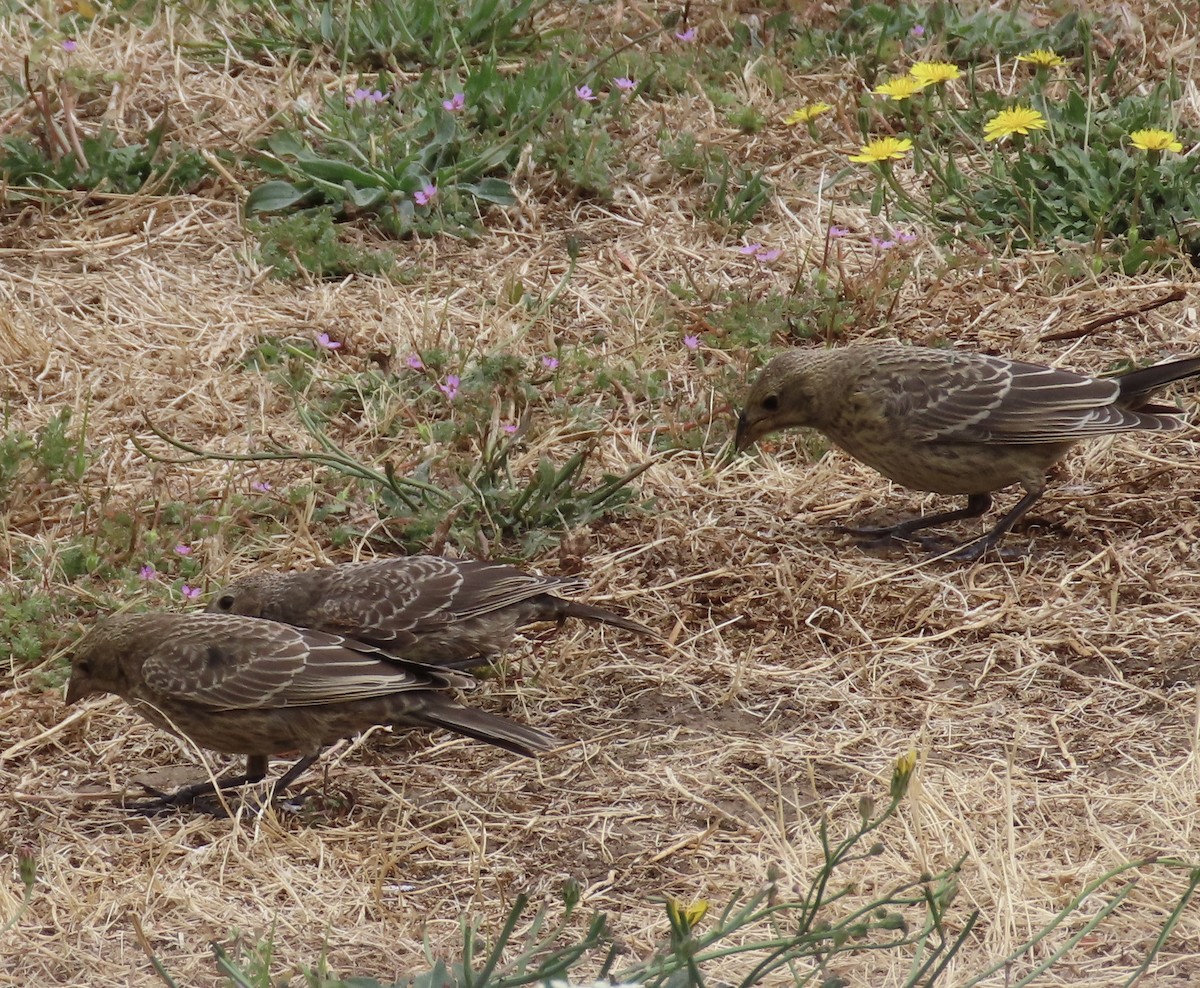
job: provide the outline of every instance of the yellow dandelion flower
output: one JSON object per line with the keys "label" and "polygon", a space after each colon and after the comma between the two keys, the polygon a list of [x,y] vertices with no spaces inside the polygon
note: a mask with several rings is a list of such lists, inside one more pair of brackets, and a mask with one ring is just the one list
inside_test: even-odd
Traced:
{"label": "yellow dandelion flower", "polygon": [[898,800],[906,794],[917,763],[917,753],[911,750],[895,760],[890,786],[890,795],[893,800]]}
{"label": "yellow dandelion flower", "polygon": [[1028,135],[1031,131],[1044,130],[1048,127],[1047,121],[1040,112],[1029,107],[1017,107],[1001,111],[985,124],[983,137],[987,141],[993,141],[1009,137],[1015,134]]}
{"label": "yellow dandelion flower", "polygon": [[924,86],[940,84],[960,78],[961,74],[958,68],[954,64],[945,62],[917,62],[910,69],[910,76],[917,80]]}
{"label": "yellow dandelion flower", "polygon": [[905,138],[883,138],[863,144],[858,154],[849,155],[849,160],[854,162],[879,163],[901,159],[912,149],[912,140]]}
{"label": "yellow dandelion flower", "polygon": [[709,901],[700,899],[685,907],[673,898],[667,900],[666,906],[673,919],[690,930],[700,922],[706,914],[709,908]]}
{"label": "yellow dandelion flower", "polygon": [[1169,131],[1158,129],[1145,129],[1131,132],[1129,136],[1131,144],[1137,149],[1150,152],[1172,151],[1177,153],[1183,151],[1183,146],[1174,133]]}
{"label": "yellow dandelion flower", "polygon": [[784,118],[784,123],[788,125],[794,125],[810,121],[821,115],[831,111],[833,106],[823,102],[817,102],[797,109]]}
{"label": "yellow dandelion flower", "polygon": [[1065,64],[1064,59],[1050,49],[1037,49],[1017,57],[1015,61],[1028,63],[1042,69],[1054,68]]}
{"label": "yellow dandelion flower", "polygon": [[927,84],[911,76],[900,76],[882,83],[873,90],[874,94],[885,96],[894,101],[900,101],[911,97],[922,90]]}

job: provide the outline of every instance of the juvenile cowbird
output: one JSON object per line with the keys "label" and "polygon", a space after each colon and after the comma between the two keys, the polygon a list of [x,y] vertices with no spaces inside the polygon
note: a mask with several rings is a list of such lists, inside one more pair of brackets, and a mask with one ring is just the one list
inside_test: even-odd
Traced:
{"label": "juvenile cowbird", "polygon": [[541,621],[563,622],[568,616],[607,624],[641,634],[656,634],[646,626],[603,609],[558,597],[551,591],[572,592],[585,588],[586,581],[532,575],[507,565],[420,555],[338,565],[299,572],[249,574],[218,592],[206,609],[211,612],[242,614],[350,636],[407,659],[461,668],[484,663],[507,648],[519,627]]}
{"label": "juvenile cowbird", "polygon": [[753,385],[738,422],[735,445],[739,451],[770,432],[792,426],[814,427],[851,455],[904,486],[937,493],[969,495],[965,508],[914,519],[886,528],[849,530],[857,534],[905,538],[926,527],[984,514],[992,506],[991,492],[1019,483],[1027,493],[985,536],[964,543],[951,558],[975,559],[994,546],[1044,492],[1047,470],[1079,439],[1132,430],[1174,431],[1186,425],[1176,407],[1152,403],[1153,393],[1171,382],[1200,374],[1200,357],[1183,358],[1103,379],[982,354],[890,344],[870,344],[837,349],[788,351],[772,359]]}
{"label": "juvenile cowbird", "polygon": [[474,680],[464,673],[397,659],[371,646],[344,637],[236,615],[158,613],[113,616],[94,627],[75,650],[66,698],[69,704],[95,693],[117,693],[153,724],[218,752],[247,755],[245,775],[187,787],[138,809],[155,809],[190,801],[203,794],[263,779],[270,755],[298,751],[304,755],[274,786],[276,796],[315,760],[323,746],[376,725],[446,729],[527,757],[557,745],[552,736],[498,716],[459,705],[445,691],[473,686]]}

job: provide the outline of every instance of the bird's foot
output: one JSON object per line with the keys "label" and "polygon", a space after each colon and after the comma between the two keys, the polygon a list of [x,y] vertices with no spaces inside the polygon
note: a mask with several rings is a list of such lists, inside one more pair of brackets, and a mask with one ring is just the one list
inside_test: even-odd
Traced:
{"label": "bird's foot", "polygon": [[217,817],[225,818],[230,815],[228,804],[221,799],[211,783],[202,783],[184,787],[169,793],[142,782],[141,786],[146,794],[154,798],[137,802],[123,804],[126,810],[137,815],[148,816],[155,816],[173,812],[185,807]]}
{"label": "bird's foot", "polygon": [[935,554],[946,549],[946,543],[935,536],[919,535],[913,530],[902,525],[882,527],[856,527],[837,525],[835,531],[842,534],[850,534],[860,539],[859,547],[865,549],[878,549],[890,547],[898,543],[917,544],[927,551]]}
{"label": "bird's foot", "polygon": [[930,558],[940,561],[957,562],[976,562],[986,554],[994,551],[995,555],[1002,561],[1014,561],[1022,558],[1027,554],[1027,550],[1011,546],[1002,548],[986,538],[966,542],[950,553],[942,552],[934,552]]}
{"label": "bird's foot", "polygon": [[[219,818],[225,818],[230,815],[225,805],[212,794],[205,796],[196,795],[181,797],[178,793],[166,794],[159,793],[156,798],[122,804],[125,810],[135,815],[149,817],[164,815],[188,808]],[[148,791],[153,794],[157,791],[147,787]]]}

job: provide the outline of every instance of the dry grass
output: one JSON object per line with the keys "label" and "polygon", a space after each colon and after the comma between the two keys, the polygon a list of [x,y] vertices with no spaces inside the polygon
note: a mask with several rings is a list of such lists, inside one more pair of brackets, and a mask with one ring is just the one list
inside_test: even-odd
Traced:
{"label": "dry grass", "polygon": [[[209,942],[273,934],[281,964],[314,963],[324,949],[335,972],[393,978],[419,968],[421,936],[449,952],[464,912],[496,920],[518,892],[549,898],[571,876],[634,953],[645,953],[668,929],[656,896],[724,900],[780,871],[784,887],[806,883],[820,861],[816,830],[823,813],[846,826],[863,791],[883,796],[895,755],[915,747],[921,762],[907,807],[885,833],[883,855],[855,867],[868,891],[966,857],[956,917],[978,907],[984,917],[949,972],[953,984],[1029,938],[1089,881],[1126,860],[1155,852],[1194,860],[1199,839],[1198,707],[1200,438],[1194,430],[1170,437],[1128,436],[1078,449],[1023,537],[1034,549],[1022,561],[950,567],[866,554],[831,531],[836,520],[895,515],[936,503],[896,488],[836,452],[812,462],[790,436],[761,458],[718,469],[698,454],[662,459],[639,481],[655,510],[574,533],[538,567],[593,576],[593,596],[672,634],[663,649],[580,627],[534,644],[482,700],[580,744],[533,764],[442,735],[346,742],[326,757],[328,794],[312,815],[244,812],[233,821],[183,815],[145,821],[81,791],[117,792],[166,765],[196,773],[196,754],[138,719],[115,698],[72,712],[27,669],[0,678],[0,848],[36,847],[40,870],[33,908],[3,940],[0,973],[14,983],[143,985],[157,982],[134,926],[182,984],[216,984]],[[753,277],[788,285],[795,269],[758,274],[680,205],[690,193],[659,166],[649,186],[620,189],[613,204],[565,203],[536,176],[522,190],[520,208],[493,214],[482,246],[445,239],[396,243],[399,260],[422,273],[406,287],[371,280],[280,286],[256,269],[233,206],[209,199],[116,199],[94,209],[10,215],[0,254],[0,368],[13,424],[35,428],[64,406],[87,412],[95,462],[85,481],[88,496],[132,508],[245,490],[250,472],[214,462],[176,468],[152,466],[130,443],[145,411],[181,439],[234,451],[266,432],[288,443],[306,440],[286,400],[236,364],[256,336],[332,332],[347,345],[329,369],[363,367],[371,350],[406,352],[454,339],[535,358],[559,343],[630,354],[670,375],[665,409],[631,406],[615,417],[598,457],[613,473],[648,456],[655,430],[672,426],[673,409],[709,394],[724,355],[710,354],[707,374],[656,324],[656,308],[679,306],[685,323],[706,313],[667,294],[669,282],[692,283],[702,300]],[[1158,296],[1180,283],[1113,276],[1062,285],[1055,256],[980,261],[943,274],[943,253],[925,244],[890,325],[857,327],[851,338],[938,339],[1080,369],[1200,350],[1200,326],[1191,302],[1064,344],[1039,345],[1040,334]],[[80,58],[140,64],[134,91],[103,111],[120,125],[156,99],[172,101],[182,133],[209,142],[261,133],[273,105],[320,80],[255,65],[235,77],[182,56],[166,20],[145,31],[82,39]],[[686,120],[737,155],[769,162],[782,196],[752,238],[783,247],[791,264],[821,242],[816,171],[789,130],[746,138],[722,129],[714,109],[695,95],[645,110],[631,125],[651,167],[660,120]],[[1150,870],[1119,912],[1038,983],[1118,985],[1149,947],[1183,888],[1183,874]],[[336,557],[302,505],[277,539],[230,527],[198,549],[212,584],[251,564],[298,567]],[[79,523],[71,496],[39,502],[36,517],[6,528],[2,561],[40,547],[51,561]],[[1188,911],[1144,983],[1184,984],[1200,978],[1200,919]],[[529,326],[527,309],[503,304],[507,285],[553,283],[564,269],[567,233],[584,244],[576,276],[548,315]],[[903,958],[870,955],[841,971],[854,984],[894,984],[906,971]],[[550,422],[534,433],[523,466],[572,447]],[[15,910],[21,887],[8,866],[0,880],[0,918]],[[726,395],[713,395],[712,449],[727,438]],[[309,478],[308,468],[279,466],[270,473],[277,490]],[[869,248],[849,244],[846,265],[870,266]],[[12,36],[0,44],[7,72],[24,42]],[[363,452],[374,448],[368,431],[339,437]],[[415,436],[399,459],[422,453]]]}

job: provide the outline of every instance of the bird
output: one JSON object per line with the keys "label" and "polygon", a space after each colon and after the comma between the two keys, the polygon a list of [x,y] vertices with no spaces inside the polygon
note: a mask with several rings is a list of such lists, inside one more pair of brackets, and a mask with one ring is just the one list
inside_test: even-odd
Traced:
{"label": "bird", "polygon": [[152,812],[189,803],[204,795],[264,779],[270,755],[299,751],[303,756],[274,784],[272,800],[316,760],[324,746],[377,725],[445,729],[529,758],[559,745],[551,735],[503,717],[459,704],[447,691],[471,688],[476,681],[467,673],[395,658],[372,646],[347,637],[251,617],[196,613],[115,614],[94,625],[73,652],[66,699],[69,705],[97,693],[116,693],[152,724],[220,753],[245,755],[245,773],[224,780],[193,785],[131,808]]}
{"label": "bird", "polygon": [[[845,529],[857,535],[908,539],[921,529],[983,515],[992,507],[992,493],[1019,483],[1026,493],[985,535],[966,541],[944,556],[973,561],[995,546],[1045,492],[1048,469],[1081,439],[1128,431],[1174,431],[1187,425],[1178,408],[1153,402],[1153,395],[1167,384],[1200,374],[1200,357],[1185,357],[1103,378],[962,350],[879,343],[820,350],[793,349],[773,357],[754,382],[738,418],[734,447],[739,453],[770,432],[790,427],[814,427],[847,453],[905,487],[947,495],[967,495],[966,506],[880,528]],[[932,540],[917,538],[929,548]]]}
{"label": "bird", "polygon": [[571,617],[606,624],[643,635],[658,637],[651,628],[601,608],[555,596],[584,589],[586,580],[532,575],[509,565],[417,555],[341,564],[304,571],[252,573],[234,581],[214,595],[207,608],[208,612],[247,615],[352,637],[406,659],[463,669],[486,664],[507,649],[519,627],[542,621],[562,622]]}

